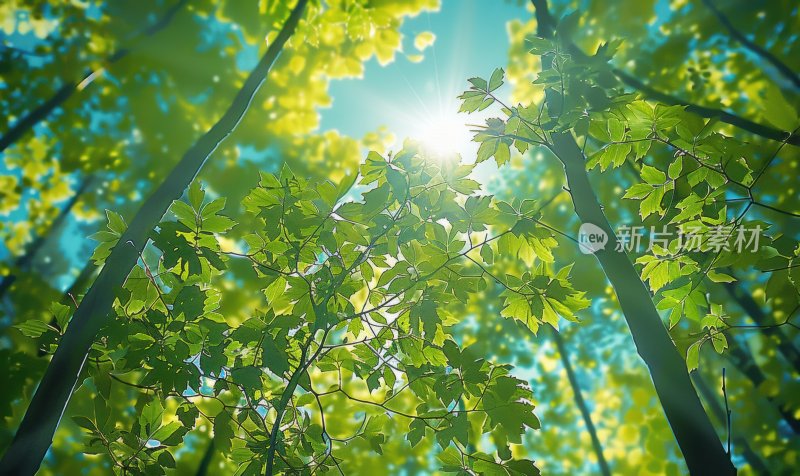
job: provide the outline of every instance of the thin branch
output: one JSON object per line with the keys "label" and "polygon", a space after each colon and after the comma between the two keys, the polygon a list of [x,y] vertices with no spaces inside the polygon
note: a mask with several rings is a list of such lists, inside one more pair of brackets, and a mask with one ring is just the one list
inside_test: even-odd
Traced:
{"label": "thin branch", "polygon": [[612,72],[625,84],[634,88],[644,96],[668,105],[685,106],[685,110],[705,118],[716,118],[723,122],[762,137],[776,141],[783,142],[800,147],[800,136],[795,133],[779,130],[750,120],[726,111],[690,103],[684,100],[658,90],[646,84],[635,77],[615,67]]}
{"label": "thin branch", "polygon": [[[0,153],[17,141],[26,133],[39,123],[43,121],[57,108],[63,104],[75,93],[83,89],[95,79],[103,69],[92,71],[87,71],[81,80],[68,82],[59,88],[52,97],[22,117],[4,134],[0,138]],[[136,39],[138,40],[152,35],[166,28],[180,9],[186,4],[188,0],[179,0],[155,23],[143,31]],[[124,58],[131,52],[132,48],[125,47],[118,50],[105,59],[105,64],[110,65]]]}
{"label": "thin branch", "polygon": [[800,76],[796,73],[785,63],[765,48],[751,40],[734,26],[727,16],[710,0],[702,0],[705,5],[712,11],[722,25],[727,29],[731,36],[740,42],[746,48],[772,65],[784,76],[793,83],[796,88],[800,89]]}
{"label": "thin branch", "polygon": [[728,400],[726,384],[726,370],[723,366],[722,373],[722,389],[725,406],[726,418],[727,442],[727,447],[726,451],[729,456],[731,453],[731,415],[732,413],[729,407]]}

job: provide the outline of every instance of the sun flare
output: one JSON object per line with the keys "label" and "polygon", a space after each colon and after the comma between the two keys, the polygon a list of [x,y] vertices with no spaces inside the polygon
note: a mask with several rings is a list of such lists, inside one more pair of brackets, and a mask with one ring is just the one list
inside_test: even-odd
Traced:
{"label": "sun flare", "polygon": [[467,125],[465,116],[454,113],[444,113],[418,121],[413,138],[419,141],[424,151],[435,158],[446,158],[459,154],[463,156],[471,147],[472,136]]}

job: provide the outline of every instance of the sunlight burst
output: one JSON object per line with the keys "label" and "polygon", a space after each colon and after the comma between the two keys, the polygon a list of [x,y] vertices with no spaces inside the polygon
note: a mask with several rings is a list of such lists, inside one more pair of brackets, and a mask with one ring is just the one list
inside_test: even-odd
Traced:
{"label": "sunlight burst", "polygon": [[435,158],[444,158],[459,154],[463,156],[473,147],[471,143],[472,135],[465,123],[466,117],[454,113],[441,113],[418,122],[413,138],[419,141],[424,151]]}

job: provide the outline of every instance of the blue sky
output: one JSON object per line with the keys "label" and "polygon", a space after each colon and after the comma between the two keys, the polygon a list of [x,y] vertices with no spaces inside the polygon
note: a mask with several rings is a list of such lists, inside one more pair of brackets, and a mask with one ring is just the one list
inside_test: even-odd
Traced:
{"label": "blue sky", "polygon": [[496,67],[503,67],[507,62],[509,41],[506,24],[513,19],[526,19],[531,15],[525,8],[526,2],[491,0],[443,0],[440,11],[423,13],[406,21],[402,27],[404,51],[409,54],[415,53],[413,42],[418,33],[431,30],[436,36],[435,44],[424,51],[425,59],[419,63],[414,63],[401,54],[390,64],[381,67],[374,58],[366,64],[364,78],[331,82],[330,93],[333,98],[333,107],[321,111],[321,130],[336,129],[350,137],[360,137],[382,125],[387,126],[400,142],[405,137],[416,137],[441,121],[458,126],[459,130],[450,129],[451,139],[458,141],[457,148],[467,162],[473,161],[477,145],[468,144],[471,135],[464,123],[481,123],[482,119],[476,115],[456,114],[458,107],[457,97],[467,86],[467,78],[475,76],[488,77]]}

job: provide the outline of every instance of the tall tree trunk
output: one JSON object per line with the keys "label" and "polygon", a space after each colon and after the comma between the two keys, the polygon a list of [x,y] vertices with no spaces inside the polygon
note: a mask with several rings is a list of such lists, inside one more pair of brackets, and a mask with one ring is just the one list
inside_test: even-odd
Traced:
{"label": "tall tree trunk", "polygon": [[[724,449],[692,385],[685,362],[670,338],[646,286],[626,254],[615,250],[617,243],[616,237],[592,188],[587,174],[585,158],[571,132],[551,133],[549,147],[563,165],[574,208],[582,223],[590,223],[602,229],[608,237],[606,248],[594,253],[616,294],[638,352],[648,368],[663,409],[689,469],[692,474],[703,475],[707,474],[726,475],[736,474],[736,470]],[[532,0],[535,9],[539,33],[543,37],[552,37],[556,23],[549,13],[546,0]],[[551,65],[543,61],[542,69],[548,69]]]}
{"label": "tall tree trunk", "polygon": [[563,339],[558,331],[553,330],[552,335],[553,339],[556,344],[561,361],[567,374],[568,379],[573,391],[575,402],[578,407],[591,438],[593,448],[597,457],[600,473],[606,476],[610,476],[611,472],[603,453],[603,448],[598,436],[587,404],[583,397],[580,385],[575,374],[569,358],[569,354]]}
{"label": "tall tree trunk", "polygon": [[595,253],[616,294],[639,354],[648,367],[665,414],[692,474],[735,474],[736,470],[725,451],[691,383],[685,362],[672,342],[648,291],[627,255],[616,251],[617,239],[594,193],[588,178],[584,156],[571,134],[566,132],[551,134],[552,150],[563,164],[570,192],[575,210],[582,223],[591,223],[602,229],[609,236],[606,248]]}
{"label": "tall tree trunk", "polygon": [[[757,325],[763,328],[763,332],[767,335],[774,335],[778,341],[778,349],[795,369],[800,372],[800,355],[789,338],[779,329],[777,324],[771,322],[764,311],[746,290],[736,283],[722,283],[717,286],[724,288],[730,296]],[[733,337],[728,339],[729,348],[724,354],[757,389],[766,379],[746,345],[742,345]],[[768,401],[776,406],[776,409],[794,432],[800,434],[800,421],[791,410],[785,410],[773,397],[767,397]],[[633,181],[638,179],[639,167],[627,161],[627,169],[631,172]],[[725,267],[724,272],[735,277],[734,270]]]}
{"label": "tall tree trunk", "polygon": [[[21,138],[26,132],[48,117],[53,111],[64,103],[79,89],[81,84],[85,84],[93,78],[96,73],[95,71],[87,71],[81,79],[66,83],[54,93],[52,97],[16,121],[8,131],[0,137],[0,153]],[[186,4],[189,0],[180,0],[169,9],[160,20],[137,35],[138,39],[151,36],[167,27],[179,10]],[[131,52],[131,48],[125,47],[116,51],[105,59],[105,64],[110,65],[124,58]]]}
{"label": "tall tree trunk", "polygon": [[5,276],[0,281],[0,299],[2,299],[16,280],[19,273],[26,270],[33,262],[39,250],[43,247],[49,236],[49,233],[58,229],[58,228],[70,214],[73,208],[83,193],[86,191],[93,181],[91,176],[84,179],[81,183],[73,196],[59,212],[58,216],[55,218],[49,228],[48,233],[36,237],[18,258],[14,262],[12,270],[10,274]]}
{"label": "tall tree trunk", "polygon": [[[699,372],[692,373],[692,380],[702,395],[711,411],[720,424],[725,425],[727,420],[726,412],[718,401],[718,397],[714,391],[708,386]],[[736,447],[740,448],[745,459],[756,473],[764,475],[770,472],[760,457],[750,446],[747,440],[735,432],[732,438]]]}
{"label": "tall tree trunk", "polygon": [[208,157],[233,130],[246,112],[254,95],[265,80],[271,67],[300,20],[308,0],[298,0],[288,19],[255,68],[250,74],[225,114],[190,148],[164,181],[143,204],[107,259],[104,267],[76,310],[15,435],[14,439],[0,462],[0,475],[31,475],[35,473],[52,441],[53,435],[79,378],[83,365],[98,332],[109,320],[116,289],[123,285],[131,269],[135,266],[152,230],[158,223],[172,202],[180,197],[202,167]]}
{"label": "tall tree trunk", "polygon": [[[757,390],[764,381],[766,381],[766,377],[756,363],[752,355],[749,351],[746,346],[741,345],[734,337],[727,339],[729,347],[726,352],[726,355],[743,375],[750,381]],[[800,420],[795,416],[794,412],[783,408],[780,402],[776,401],[774,397],[767,397],[767,400],[775,406],[781,416],[796,434],[800,434]]]}

